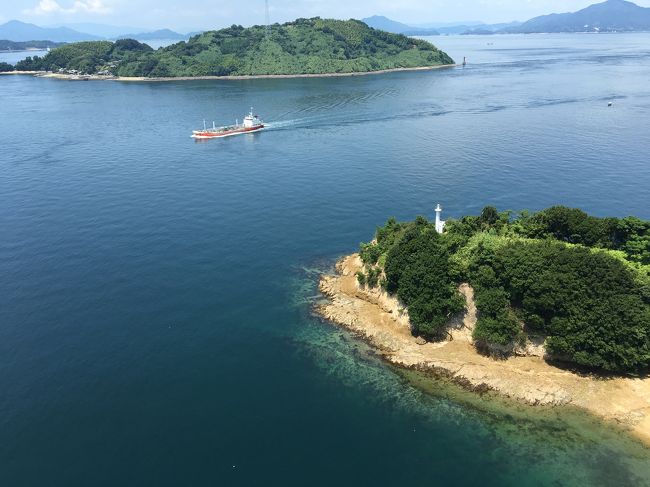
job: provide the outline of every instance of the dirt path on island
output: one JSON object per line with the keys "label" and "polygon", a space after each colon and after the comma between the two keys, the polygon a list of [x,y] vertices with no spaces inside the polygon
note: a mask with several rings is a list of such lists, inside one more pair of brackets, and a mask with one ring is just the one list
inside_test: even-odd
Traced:
{"label": "dirt path on island", "polygon": [[354,254],[339,261],[336,275],[321,276],[320,290],[329,298],[328,302],[317,306],[318,312],[324,317],[356,333],[367,341],[388,361],[399,366],[437,372],[470,389],[495,391],[505,396],[530,405],[572,405],[586,409],[591,413],[609,421],[614,421],[628,428],[646,444],[650,446],[650,379],[619,378],[607,379],[581,375],[549,365],[542,358],[534,356],[514,357],[504,360],[497,360],[478,354],[471,342],[471,331],[476,321],[476,309],[473,303],[473,293],[469,286],[460,287],[468,300],[469,306],[465,315],[451,324],[450,341],[435,343],[424,343],[411,335],[407,313],[394,298],[375,290],[361,290],[357,284],[356,273],[363,266],[358,255]]}

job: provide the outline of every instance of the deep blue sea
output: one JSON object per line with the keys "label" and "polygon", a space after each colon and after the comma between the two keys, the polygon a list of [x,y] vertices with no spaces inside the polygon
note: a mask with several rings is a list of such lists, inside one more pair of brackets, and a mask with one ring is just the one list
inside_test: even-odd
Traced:
{"label": "deep blue sea", "polygon": [[[379,361],[362,342],[311,314],[319,273],[372,237],[376,226],[392,215],[402,220],[432,214],[438,202],[449,218],[477,212],[484,206],[536,210],[555,204],[577,206],[597,215],[650,217],[650,34],[441,37],[432,40],[458,60],[469,58],[466,68],[345,78],[151,83],[78,82],[0,75],[0,486],[435,486],[650,485],[650,451],[580,413],[487,411],[446,390],[424,392],[402,373]],[[198,143],[188,136],[205,120],[225,124],[242,118],[251,105],[271,126],[263,133]]]}

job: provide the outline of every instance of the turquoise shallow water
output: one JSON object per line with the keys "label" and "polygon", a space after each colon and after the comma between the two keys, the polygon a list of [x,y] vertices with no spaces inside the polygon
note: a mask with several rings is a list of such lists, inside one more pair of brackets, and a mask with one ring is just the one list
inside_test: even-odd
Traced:
{"label": "turquoise shallow water", "polygon": [[[438,201],[455,217],[484,207],[539,209],[557,203],[578,206],[599,215],[650,217],[649,34],[589,36],[509,36],[494,38],[435,38],[456,60],[468,55],[470,66],[461,69],[349,78],[128,84],[108,82],[72,82],[11,76],[0,77],[0,429],[0,485],[649,485],[649,452],[585,418],[571,416],[488,413],[443,392],[425,395],[346,333],[310,315],[318,272],[371,236],[375,226],[391,215],[404,219],[431,212]],[[195,144],[188,134],[205,119],[225,123],[241,117],[252,104],[271,125],[270,130],[256,135]]]}

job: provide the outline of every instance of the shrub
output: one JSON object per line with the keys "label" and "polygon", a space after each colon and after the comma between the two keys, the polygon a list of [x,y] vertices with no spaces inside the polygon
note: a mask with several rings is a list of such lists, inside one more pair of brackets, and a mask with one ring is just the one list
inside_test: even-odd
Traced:
{"label": "shrub", "polygon": [[[547,346],[550,353],[577,364],[612,371],[628,371],[646,368],[650,363],[650,310],[643,297],[642,286],[632,270],[619,260],[602,251],[596,251],[578,246],[567,246],[558,242],[527,242],[521,241],[505,246],[496,253],[494,267],[501,284],[510,295],[512,305],[522,310],[522,316],[530,318],[530,325],[548,334]],[[488,300],[488,307],[500,297],[499,292],[492,301]]]}
{"label": "shrub", "polygon": [[358,271],[356,274],[357,279],[359,284],[363,287],[365,287],[366,283],[367,282],[365,273],[361,271]]}
{"label": "shrub", "polygon": [[419,218],[405,233],[399,242],[394,245],[389,252],[386,263],[386,287],[389,292],[395,293],[408,308],[414,334],[429,339],[435,339],[441,336],[451,315],[463,309],[464,301],[457,291],[457,286],[450,276],[449,256],[440,236],[436,233],[434,227],[423,218]]}
{"label": "shrub", "polygon": [[511,313],[504,313],[495,317],[482,317],[477,322],[473,334],[473,338],[481,345],[488,345],[511,346],[521,331],[520,325],[515,316]]}
{"label": "shrub", "polygon": [[368,271],[367,278],[367,283],[369,287],[373,288],[377,287],[379,283],[379,279],[381,275],[381,269],[375,267],[371,267]]}
{"label": "shrub", "polygon": [[376,264],[381,254],[381,249],[379,245],[374,243],[370,243],[366,244],[362,243],[360,246],[360,256],[363,263],[368,265],[372,265]]}

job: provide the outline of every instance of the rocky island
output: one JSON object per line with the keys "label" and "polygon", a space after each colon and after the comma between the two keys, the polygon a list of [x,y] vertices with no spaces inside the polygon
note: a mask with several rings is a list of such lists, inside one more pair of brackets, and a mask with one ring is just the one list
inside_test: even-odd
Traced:
{"label": "rocky island", "polygon": [[492,391],[527,404],[552,406],[573,405],[627,427],[646,443],[650,444],[650,379],[645,377],[650,363],[650,222],[634,218],[596,218],[576,209],[555,207],[533,214],[523,212],[517,215],[487,207],[480,216],[467,216],[455,221],[430,223],[420,216],[414,222],[400,223],[392,219],[378,229],[374,241],[362,245],[359,253],[342,258],[336,265],[336,274],[322,276],[319,289],[330,299],[316,307],[320,315],[362,336],[387,360],[396,365],[443,376],[473,391]]}
{"label": "rocky island", "polygon": [[424,69],[451,65],[455,62],[446,54],[428,42],[374,29],[357,20],[346,21],[314,18],[298,20],[280,25],[244,27],[236,26],[220,30],[204,32],[187,40],[156,50],[131,38],[115,41],[92,41],[69,44],[53,50],[43,57],[30,57],[16,64],[16,70],[23,72],[46,72],[63,75],[105,77],[117,77],[125,79],[181,79],[185,78],[347,75],[409,69]]}

